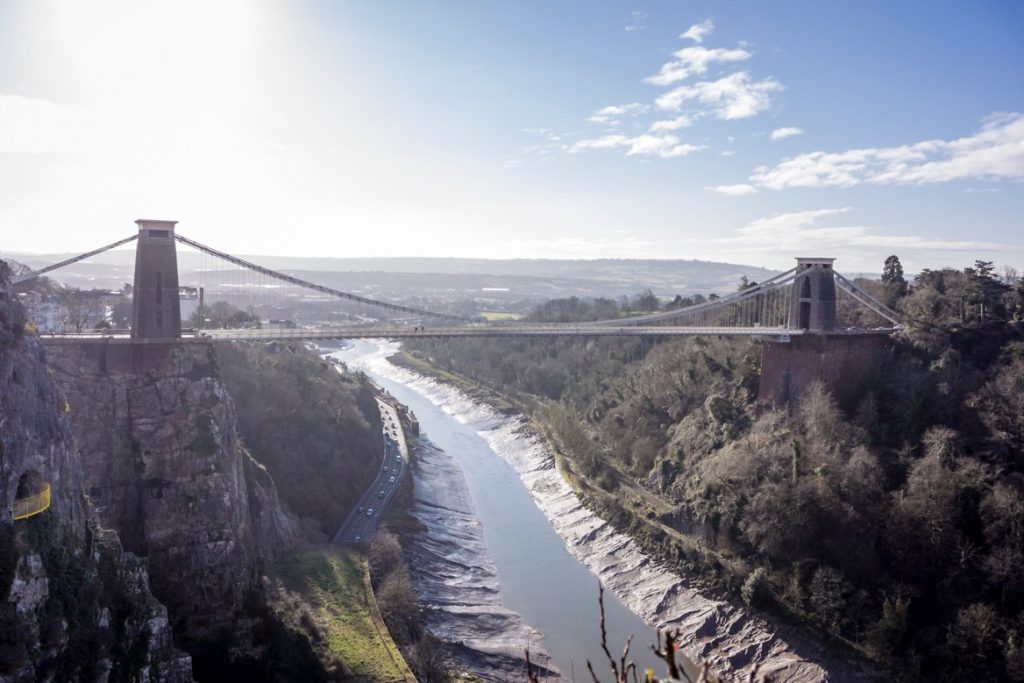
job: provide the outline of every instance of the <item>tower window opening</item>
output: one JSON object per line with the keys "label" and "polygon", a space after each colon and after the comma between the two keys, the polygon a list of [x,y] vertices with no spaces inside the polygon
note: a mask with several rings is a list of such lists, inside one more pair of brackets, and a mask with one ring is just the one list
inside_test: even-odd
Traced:
{"label": "tower window opening", "polygon": [[155,298],[157,306],[155,311],[156,315],[155,323],[157,328],[162,328],[163,324],[163,312],[162,303],[163,299],[162,282],[162,272],[156,272],[156,289]]}

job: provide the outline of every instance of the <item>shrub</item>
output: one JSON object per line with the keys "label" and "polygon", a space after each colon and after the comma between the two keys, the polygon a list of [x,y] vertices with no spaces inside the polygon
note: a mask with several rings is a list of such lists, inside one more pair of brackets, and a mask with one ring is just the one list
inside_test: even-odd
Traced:
{"label": "shrub", "polygon": [[755,607],[762,607],[769,603],[771,599],[771,592],[768,580],[767,571],[762,567],[756,567],[747,577],[743,584],[740,592],[743,600],[746,604]]}

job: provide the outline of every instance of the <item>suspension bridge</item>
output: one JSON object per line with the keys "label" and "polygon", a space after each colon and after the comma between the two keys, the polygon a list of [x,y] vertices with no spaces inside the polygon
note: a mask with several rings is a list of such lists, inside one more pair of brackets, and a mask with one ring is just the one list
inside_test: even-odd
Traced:
{"label": "suspension bridge", "polygon": [[[130,324],[127,328],[54,335],[43,340],[49,343],[88,341],[92,339],[122,339],[137,343],[207,341],[324,340],[366,338],[487,337],[655,337],[709,335],[771,338],[782,342],[803,335],[874,335],[893,332],[900,327],[900,315],[834,270],[832,258],[798,258],[796,267],[733,293],[684,308],[628,317],[572,323],[488,322],[343,291],[275,270],[214,248],[177,233],[175,221],[139,220],[137,233],[101,247],[14,278],[16,285],[136,241]],[[320,303],[335,301],[347,311],[346,322],[294,324],[276,328],[270,324],[214,330],[205,321],[207,287],[202,280],[209,267],[179,275],[177,245],[183,245],[223,269],[228,284],[218,283],[221,292],[229,285],[234,293],[250,291],[272,292],[280,300],[303,293],[317,297]],[[180,294],[183,286],[198,293],[198,313],[192,326],[182,325]]]}

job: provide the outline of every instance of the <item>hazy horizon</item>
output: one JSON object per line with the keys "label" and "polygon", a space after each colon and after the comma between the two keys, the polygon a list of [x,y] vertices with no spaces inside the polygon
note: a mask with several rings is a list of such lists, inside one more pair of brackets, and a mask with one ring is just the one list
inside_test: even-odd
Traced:
{"label": "hazy horizon", "polygon": [[599,259],[675,259],[754,264],[784,271],[798,254],[828,254],[841,258],[845,271],[877,271],[886,255],[898,254],[908,271],[970,264],[976,257],[1024,268],[1020,218],[1024,213],[1024,85],[1015,64],[1024,63],[1024,7],[1018,3],[931,3],[925,8],[887,3],[730,5],[708,2],[513,4],[271,2],[234,0],[213,4],[188,1],[165,6],[106,0],[96,3],[14,1],[0,4],[0,248],[5,252],[83,252],[132,233],[138,216],[178,220],[180,232],[227,251],[281,256]]}

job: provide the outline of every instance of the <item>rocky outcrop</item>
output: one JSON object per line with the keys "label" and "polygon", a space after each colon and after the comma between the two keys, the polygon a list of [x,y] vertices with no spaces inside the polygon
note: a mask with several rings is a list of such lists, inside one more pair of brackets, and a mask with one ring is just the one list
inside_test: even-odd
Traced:
{"label": "rocky outcrop", "polygon": [[[82,470],[66,417],[67,403],[52,381],[39,340],[25,328],[25,314],[6,285],[8,270],[0,260],[0,683],[19,681],[84,680],[192,681],[191,658],[175,648],[165,608],[151,595],[144,563],[122,549],[114,534],[97,534],[90,506],[82,491]],[[49,483],[51,498],[50,508],[32,517],[14,521],[14,503],[42,490]]]}
{"label": "rocky outcrop", "polygon": [[262,467],[248,456],[237,435],[234,405],[222,382],[213,345],[205,343],[143,344],[109,341],[51,346],[48,350],[55,380],[67,397],[75,444],[82,453],[86,489],[105,522],[119,532],[126,549],[147,559],[154,593],[168,605],[176,631],[189,641],[211,640],[235,628],[246,599],[273,558],[293,541],[293,526],[279,506],[273,482]]}

